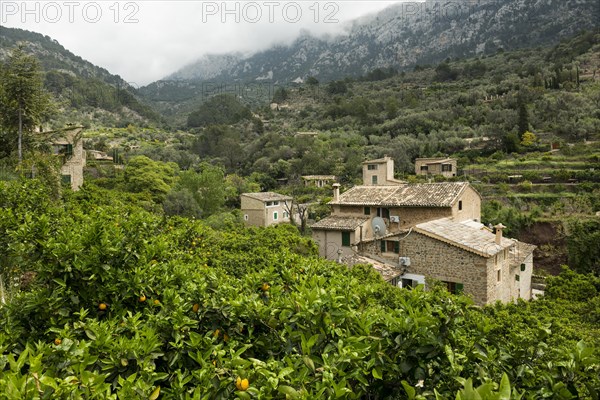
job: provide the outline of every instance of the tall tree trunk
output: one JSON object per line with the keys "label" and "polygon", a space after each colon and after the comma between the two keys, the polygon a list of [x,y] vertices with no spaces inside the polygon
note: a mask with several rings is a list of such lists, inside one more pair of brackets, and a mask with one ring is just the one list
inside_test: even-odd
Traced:
{"label": "tall tree trunk", "polygon": [[18,163],[20,167],[22,163],[22,109],[20,106],[18,115],[19,119],[18,136]]}

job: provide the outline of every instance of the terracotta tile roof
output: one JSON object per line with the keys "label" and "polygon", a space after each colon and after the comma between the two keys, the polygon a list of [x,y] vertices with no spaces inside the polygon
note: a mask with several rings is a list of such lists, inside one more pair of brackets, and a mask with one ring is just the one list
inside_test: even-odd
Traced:
{"label": "terracotta tile roof", "polygon": [[333,216],[329,216],[317,222],[311,226],[312,229],[327,230],[352,231],[369,220],[369,218],[363,217],[355,217]]}
{"label": "terracotta tile roof", "polygon": [[303,179],[308,180],[335,180],[337,176],[333,175],[305,175],[307,176],[302,176]]}
{"label": "terracotta tile roof", "polygon": [[517,241],[506,238],[502,238],[501,245],[495,244],[495,234],[492,233],[480,223],[480,228],[474,227],[472,222],[464,223],[460,222],[456,222],[448,218],[443,218],[416,225],[414,231],[424,235],[447,243],[479,255],[486,258],[493,256],[503,250],[511,247],[515,245]]}
{"label": "terracotta tile roof", "polygon": [[456,161],[456,159],[448,158],[418,158],[414,161],[422,161],[426,163],[427,164],[434,164],[443,163],[447,162]]}
{"label": "terracotta tile roof", "polygon": [[387,163],[391,158],[387,156],[384,157],[379,159],[367,160],[362,163],[363,164],[372,164]]}
{"label": "terracotta tile roof", "polygon": [[451,207],[457,200],[462,191],[470,185],[466,182],[445,182],[441,183],[406,184],[386,186],[356,186],[341,194],[338,201],[332,201],[328,204],[337,205],[359,205],[399,207]]}
{"label": "terracotta tile roof", "polygon": [[257,193],[243,193],[242,196],[250,197],[251,198],[262,201],[279,201],[292,200],[293,198],[292,197],[273,192],[259,192]]}

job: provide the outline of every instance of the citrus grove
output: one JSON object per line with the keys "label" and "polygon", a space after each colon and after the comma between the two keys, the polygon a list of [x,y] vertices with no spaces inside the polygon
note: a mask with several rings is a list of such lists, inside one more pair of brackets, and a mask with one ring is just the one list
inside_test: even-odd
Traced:
{"label": "citrus grove", "polygon": [[176,217],[170,219],[130,194],[120,194],[88,185],[76,193],[67,192],[58,200],[37,180],[0,181],[0,259],[4,286],[0,317],[0,399],[39,399],[72,398],[101,399],[275,399],[406,399],[477,399],[597,398],[600,387],[599,346],[600,340],[600,281],[594,276],[577,274],[568,269],[549,281],[547,296],[541,300],[478,308],[465,296],[453,296],[432,282],[433,290],[401,290],[386,283],[368,266],[347,267],[318,258],[315,244],[292,227],[284,225],[266,229],[233,227],[216,230],[198,220]]}

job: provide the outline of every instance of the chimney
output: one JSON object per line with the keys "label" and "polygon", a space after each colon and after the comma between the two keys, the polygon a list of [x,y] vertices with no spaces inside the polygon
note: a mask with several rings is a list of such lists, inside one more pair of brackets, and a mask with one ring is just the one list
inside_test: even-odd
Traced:
{"label": "chimney", "polygon": [[338,183],[335,183],[331,186],[333,186],[333,201],[336,202],[339,200],[340,190],[340,186],[342,186]]}
{"label": "chimney", "polygon": [[502,237],[503,237],[502,230],[507,227],[501,224],[503,223],[500,223],[495,226],[494,226],[496,234],[495,239],[495,243],[499,245],[501,245]]}

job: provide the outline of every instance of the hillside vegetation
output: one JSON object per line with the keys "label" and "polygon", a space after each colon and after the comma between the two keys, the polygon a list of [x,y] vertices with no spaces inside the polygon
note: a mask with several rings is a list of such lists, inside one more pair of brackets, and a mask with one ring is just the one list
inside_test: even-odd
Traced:
{"label": "hillside vegetation", "polygon": [[288,225],[265,229],[228,228],[216,231],[199,221],[168,217],[141,209],[135,196],[125,196],[90,185],[57,201],[38,180],[0,182],[0,258],[3,263],[3,303],[0,307],[0,398],[162,398],[166,399],[291,398],[365,398],[380,399],[487,398],[596,398],[599,389],[600,280],[568,271],[550,281],[546,297],[537,301],[477,308],[468,298],[452,296],[440,287],[431,291],[398,289],[386,283],[369,266],[349,268],[317,257],[314,244]]}

